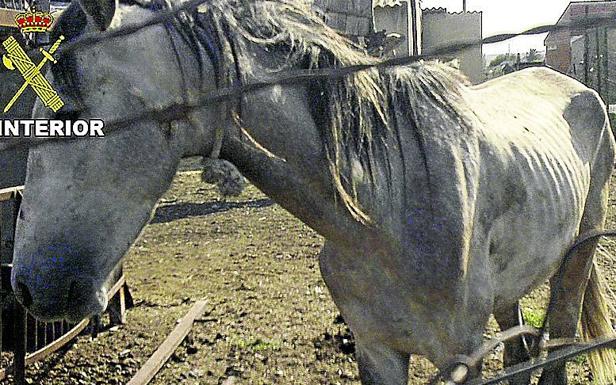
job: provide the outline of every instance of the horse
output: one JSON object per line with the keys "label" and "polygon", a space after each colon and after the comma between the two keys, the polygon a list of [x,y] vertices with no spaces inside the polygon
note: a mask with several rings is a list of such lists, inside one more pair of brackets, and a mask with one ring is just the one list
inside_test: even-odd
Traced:
{"label": "horse", "polygon": [[[320,270],[333,299],[354,334],[361,384],[407,385],[410,354],[424,355],[442,370],[455,356],[472,354],[482,343],[482,334],[492,313],[503,330],[519,324],[519,298],[558,273],[563,285],[552,285],[553,311],[548,315],[551,338],[574,339],[580,318],[584,336],[590,338],[613,332],[599,270],[593,259],[596,242],[581,248],[563,264],[565,252],[579,234],[602,229],[606,215],[609,181],[615,157],[615,145],[604,104],[596,93],[575,80],[545,68],[527,69],[472,87],[454,67],[435,61],[421,61],[409,65],[360,71],[343,77],[273,85],[163,119],[156,113],[104,137],[39,143],[29,154],[25,192],[17,224],[11,285],[20,301],[38,318],[78,320],[101,312],[106,306],[107,278],[146,225],[159,198],[168,189],[181,157],[219,155],[270,197],[326,239],[320,255]],[[46,76],[65,102],[65,108],[54,114],[38,103],[33,112],[36,118],[119,120],[133,113],[187,103],[221,89],[271,80],[281,73],[378,62],[327,26],[305,5],[288,0],[212,0],[167,22],[61,55]],[[71,41],[137,23],[171,6],[159,1],[80,0],[64,11],[53,34]],[[594,378],[601,384],[612,383],[616,366],[612,350],[590,355]],[[504,362],[510,366],[529,358],[520,338],[506,345]],[[542,371],[541,385],[567,384],[564,363]],[[520,375],[511,382],[516,385],[528,383],[528,375]],[[469,377],[478,376],[481,368],[475,367]]]}

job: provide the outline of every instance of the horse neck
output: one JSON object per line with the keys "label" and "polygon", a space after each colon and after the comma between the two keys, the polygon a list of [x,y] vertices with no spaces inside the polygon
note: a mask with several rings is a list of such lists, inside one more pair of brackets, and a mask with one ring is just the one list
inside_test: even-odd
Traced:
{"label": "horse neck", "polygon": [[[336,192],[331,179],[328,162],[323,149],[320,135],[308,103],[310,96],[306,87],[302,85],[286,86],[278,85],[256,92],[244,95],[241,104],[241,125],[229,130],[223,147],[222,156],[234,163],[243,174],[257,187],[298,218],[329,240],[357,245],[358,239],[366,239],[366,247],[377,248],[375,231],[356,221],[342,204],[336,200]],[[262,80],[264,73],[258,73],[260,66],[255,62],[247,81]]]}

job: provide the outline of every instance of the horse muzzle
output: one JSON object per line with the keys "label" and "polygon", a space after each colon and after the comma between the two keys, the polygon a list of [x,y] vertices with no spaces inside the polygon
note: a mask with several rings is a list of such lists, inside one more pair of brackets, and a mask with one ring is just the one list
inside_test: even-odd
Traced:
{"label": "horse muzzle", "polygon": [[37,320],[46,321],[66,320],[70,322],[78,322],[84,319],[103,312],[108,304],[104,289],[99,289],[92,279],[81,277],[73,277],[73,279],[64,279],[58,282],[43,284],[39,280],[17,273],[12,275],[12,286],[17,299]]}

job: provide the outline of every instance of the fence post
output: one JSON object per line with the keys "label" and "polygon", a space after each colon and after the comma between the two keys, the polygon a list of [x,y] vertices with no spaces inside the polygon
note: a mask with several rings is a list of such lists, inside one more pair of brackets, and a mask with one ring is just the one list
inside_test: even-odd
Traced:
{"label": "fence post", "polygon": [[9,295],[10,289],[4,285],[9,281],[4,279],[6,274],[9,267],[12,262],[14,234],[14,225],[17,218],[18,206],[18,200],[12,193],[8,198],[3,197],[0,201],[0,281],[8,281],[0,283],[0,353],[2,351],[3,325],[2,319],[3,315],[4,299]]}
{"label": "fence post", "polygon": [[599,95],[603,97],[603,83],[602,72],[603,61],[601,56],[600,39],[599,29],[597,26],[595,29],[595,40],[596,62],[595,66],[597,75],[597,91]]}
{"label": "fence post", "polygon": [[[588,28],[585,27],[584,32],[584,84],[590,87],[589,80],[589,70],[590,72],[589,61],[590,57],[589,50],[589,41],[590,41],[589,37]],[[589,7],[587,4],[585,7],[585,23],[587,23],[589,14]]]}
{"label": "fence post", "polygon": [[604,90],[605,98],[605,103],[609,105],[611,104],[610,95],[610,89],[611,87],[609,75],[609,54],[610,54],[608,46],[608,28],[604,26],[603,31],[603,39],[602,37],[603,45],[603,56],[604,76],[605,92]]}
{"label": "fence post", "polygon": [[25,368],[26,346],[26,337],[25,333],[26,329],[26,318],[27,316],[26,311],[20,304],[16,303],[15,309],[14,328],[16,337],[14,341],[14,355],[13,362],[15,385],[25,385]]}

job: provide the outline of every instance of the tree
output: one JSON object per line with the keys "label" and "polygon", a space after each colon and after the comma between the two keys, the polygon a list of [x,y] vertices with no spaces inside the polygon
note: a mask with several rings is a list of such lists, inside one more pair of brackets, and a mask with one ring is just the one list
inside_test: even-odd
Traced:
{"label": "tree", "polygon": [[489,67],[494,67],[498,66],[504,62],[507,61],[511,60],[515,60],[515,56],[512,54],[503,54],[499,55],[490,62]]}
{"label": "tree", "polygon": [[540,57],[536,49],[530,49],[527,55],[527,59],[526,57],[527,62],[532,62],[537,61],[541,58]]}

